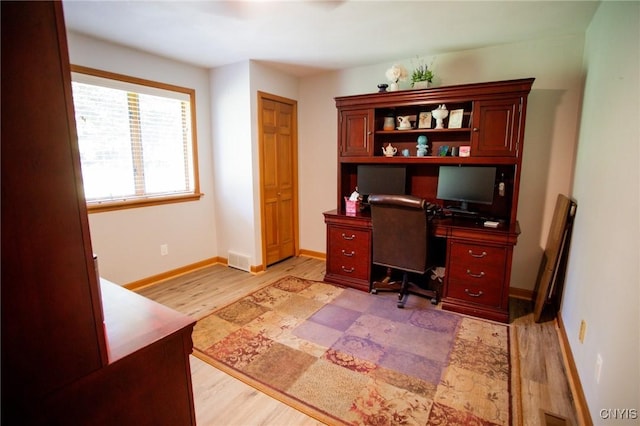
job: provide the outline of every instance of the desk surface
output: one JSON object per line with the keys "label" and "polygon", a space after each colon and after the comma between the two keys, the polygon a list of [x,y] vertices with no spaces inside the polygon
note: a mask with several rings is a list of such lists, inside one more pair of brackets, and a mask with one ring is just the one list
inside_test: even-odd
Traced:
{"label": "desk surface", "polygon": [[[437,236],[445,237],[450,236],[454,233],[464,231],[468,232],[471,231],[496,236],[508,234],[510,238],[516,238],[521,233],[518,221],[512,227],[505,224],[501,224],[496,228],[484,227],[484,220],[479,218],[466,218],[454,216],[444,217],[434,216],[430,222],[432,227],[432,233]],[[366,221],[370,222],[370,212],[367,210],[347,214],[338,212],[338,210],[332,210],[324,213],[326,215],[342,218],[348,221]]]}
{"label": "desk surface", "polygon": [[101,278],[100,283],[103,307],[106,337],[108,349],[108,362],[112,363],[138,350],[154,343],[168,336],[186,329],[190,335],[195,320],[185,315],[137,294],[127,289]]}

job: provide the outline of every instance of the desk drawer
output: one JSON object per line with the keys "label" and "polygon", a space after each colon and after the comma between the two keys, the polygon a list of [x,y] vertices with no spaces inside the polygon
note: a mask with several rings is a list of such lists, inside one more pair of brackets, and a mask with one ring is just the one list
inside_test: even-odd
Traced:
{"label": "desk drawer", "polygon": [[494,283],[485,282],[483,283],[477,283],[466,281],[459,281],[450,279],[448,287],[447,296],[452,298],[493,307],[500,307],[502,298],[502,283],[496,287]]}
{"label": "desk drawer", "polygon": [[328,227],[329,239],[332,249],[343,249],[347,250],[368,249],[370,245],[370,231],[340,227]]}
{"label": "desk drawer", "polygon": [[471,282],[477,285],[501,286],[504,279],[504,272],[506,261],[507,252],[506,248],[463,243],[455,242],[451,242],[450,256],[447,273],[450,279]]}
{"label": "desk drawer", "polygon": [[355,279],[369,280],[370,256],[370,232],[361,230],[330,226],[328,229],[329,235],[329,252],[327,258],[327,272],[341,275]]}

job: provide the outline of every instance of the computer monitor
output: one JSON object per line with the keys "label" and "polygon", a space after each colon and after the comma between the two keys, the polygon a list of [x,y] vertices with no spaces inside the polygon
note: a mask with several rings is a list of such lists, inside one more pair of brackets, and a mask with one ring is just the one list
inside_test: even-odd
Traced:
{"label": "computer monitor", "polygon": [[440,166],[439,172],[436,198],[447,201],[459,201],[461,205],[457,208],[449,208],[449,210],[465,213],[473,214],[475,212],[469,210],[469,203],[485,204],[489,205],[493,203],[495,183],[496,167],[470,166]]}
{"label": "computer monitor", "polygon": [[372,194],[380,194],[401,195],[406,193],[406,166],[375,164],[373,165],[357,165],[357,188],[359,193],[365,197]]}

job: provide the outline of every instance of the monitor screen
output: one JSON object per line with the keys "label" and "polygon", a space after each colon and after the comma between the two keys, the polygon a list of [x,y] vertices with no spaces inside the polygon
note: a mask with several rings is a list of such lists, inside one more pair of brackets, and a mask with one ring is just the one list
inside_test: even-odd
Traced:
{"label": "monitor screen", "polygon": [[377,164],[375,165],[358,165],[357,170],[357,187],[358,191],[361,195],[382,194],[400,195],[405,194],[406,188],[406,167],[395,165],[383,165]]}
{"label": "monitor screen", "polygon": [[495,185],[496,167],[468,166],[440,166],[439,173],[437,191],[436,197],[441,200],[460,201],[462,210],[468,210],[468,203],[492,204]]}

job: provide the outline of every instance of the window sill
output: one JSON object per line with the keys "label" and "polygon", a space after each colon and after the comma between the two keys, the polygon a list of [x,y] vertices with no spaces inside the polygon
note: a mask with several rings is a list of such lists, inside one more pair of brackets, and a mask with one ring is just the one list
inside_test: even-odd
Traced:
{"label": "window sill", "polygon": [[163,196],[114,201],[98,202],[91,202],[87,203],[87,209],[89,214],[110,211],[127,209],[177,203],[183,202],[196,201],[205,195],[201,193],[194,193],[192,194],[187,194],[171,196]]}

